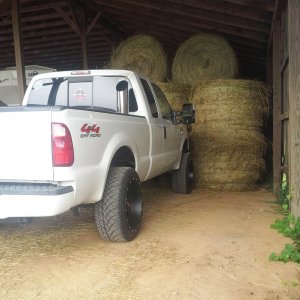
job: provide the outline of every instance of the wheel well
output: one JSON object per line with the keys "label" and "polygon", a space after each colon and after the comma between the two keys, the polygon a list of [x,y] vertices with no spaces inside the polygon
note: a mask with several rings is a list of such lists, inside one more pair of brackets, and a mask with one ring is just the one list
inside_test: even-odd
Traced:
{"label": "wheel well", "polygon": [[111,165],[113,167],[130,167],[135,168],[135,159],[133,154],[131,150],[128,148],[124,146],[125,147],[121,147],[115,154],[112,160]]}
{"label": "wheel well", "polygon": [[183,148],[182,152],[184,153],[188,153],[189,151],[188,141],[186,139],[183,146]]}

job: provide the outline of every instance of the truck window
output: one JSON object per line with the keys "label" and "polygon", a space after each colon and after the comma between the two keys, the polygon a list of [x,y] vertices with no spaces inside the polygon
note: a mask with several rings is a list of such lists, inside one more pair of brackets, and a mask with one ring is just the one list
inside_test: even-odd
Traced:
{"label": "truck window", "polygon": [[117,111],[117,98],[116,85],[117,85],[119,81],[124,80],[124,78],[122,77],[114,77],[94,76],[94,86],[93,84],[94,90],[94,106],[108,108]]}
{"label": "truck window", "polygon": [[68,91],[69,89],[68,98],[68,106],[72,107],[73,106],[93,106],[93,97],[92,93],[93,89],[92,87],[93,83],[92,81],[90,82],[69,82],[69,84]]}
{"label": "truck window", "polygon": [[150,87],[147,81],[141,78],[140,79],[142,84],[146,95],[151,112],[153,118],[158,118],[158,113],[154,97]]}
{"label": "truck window", "polygon": [[53,82],[52,79],[42,79],[44,80],[39,80],[35,82],[32,88],[30,93],[30,97],[28,102],[30,102],[30,104],[43,105],[47,105],[49,97],[51,91],[53,86]]}
{"label": "truck window", "polygon": [[152,86],[156,95],[158,105],[162,114],[162,117],[163,119],[172,120],[172,110],[165,96],[161,90],[158,86],[152,83]]}
{"label": "truck window", "polygon": [[130,88],[129,91],[128,102],[129,102],[128,106],[129,104],[129,112],[136,112],[138,109],[137,101],[135,95],[133,88]]}
{"label": "truck window", "polygon": [[[28,100],[28,105],[55,105],[60,106],[98,108],[107,110],[115,113],[117,109],[117,97],[116,86],[118,82],[127,78],[120,76],[84,76],[82,77],[56,78],[43,79],[36,81],[30,92]],[[129,86],[128,96],[129,102],[129,112],[135,112],[139,110],[134,92],[130,82],[128,80]]]}

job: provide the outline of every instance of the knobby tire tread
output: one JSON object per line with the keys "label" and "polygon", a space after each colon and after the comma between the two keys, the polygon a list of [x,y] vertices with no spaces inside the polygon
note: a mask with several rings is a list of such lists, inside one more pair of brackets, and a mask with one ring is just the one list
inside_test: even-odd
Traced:
{"label": "knobby tire tread", "polygon": [[106,184],[104,191],[103,199],[95,204],[95,218],[97,227],[100,234],[104,239],[114,241],[128,241],[128,239],[125,235],[122,226],[122,211],[121,213],[123,203],[120,200],[120,195],[121,187],[126,181],[126,177],[131,176],[137,175],[134,170],[134,169],[126,167],[112,167],[109,172]]}

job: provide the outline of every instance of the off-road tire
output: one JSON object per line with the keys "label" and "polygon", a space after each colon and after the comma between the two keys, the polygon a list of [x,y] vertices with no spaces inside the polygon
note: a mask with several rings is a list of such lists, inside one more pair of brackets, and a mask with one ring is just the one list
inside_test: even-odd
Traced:
{"label": "off-road tire", "polygon": [[142,218],[142,194],[140,182],[138,175],[133,168],[125,167],[112,167],[109,172],[104,191],[103,199],[95,204],[95,219],[98,231],[104,239],[114,241],[130,241],[134,239],[140,230]]}
{"label": "off-road tire", "polygon": [[182,156],[180,166],[178,170],[174,170],[172,173],[172,188],[173,192],[183,194],[187,194],[191,192],[193,188],[194,182],[193,163],[190,157],[190,153],[188,152],[186,153],[182,153]]}

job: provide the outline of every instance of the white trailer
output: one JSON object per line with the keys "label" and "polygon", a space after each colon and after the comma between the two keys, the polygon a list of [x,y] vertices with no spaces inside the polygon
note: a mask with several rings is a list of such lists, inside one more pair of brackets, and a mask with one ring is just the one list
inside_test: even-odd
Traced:
{"label": "white trailer", "polygon": [[[17,72],[15,67],[11,67],[4,70],[0,71],[0,107],[2,102],[8,105],[20,105],[20,99],[19,95],[18,88]],[[29,65],[25,67],[26,85],[28,86],[31,80],[35,75],[56,71],[56,70],[51,68],[35,65]]]}

